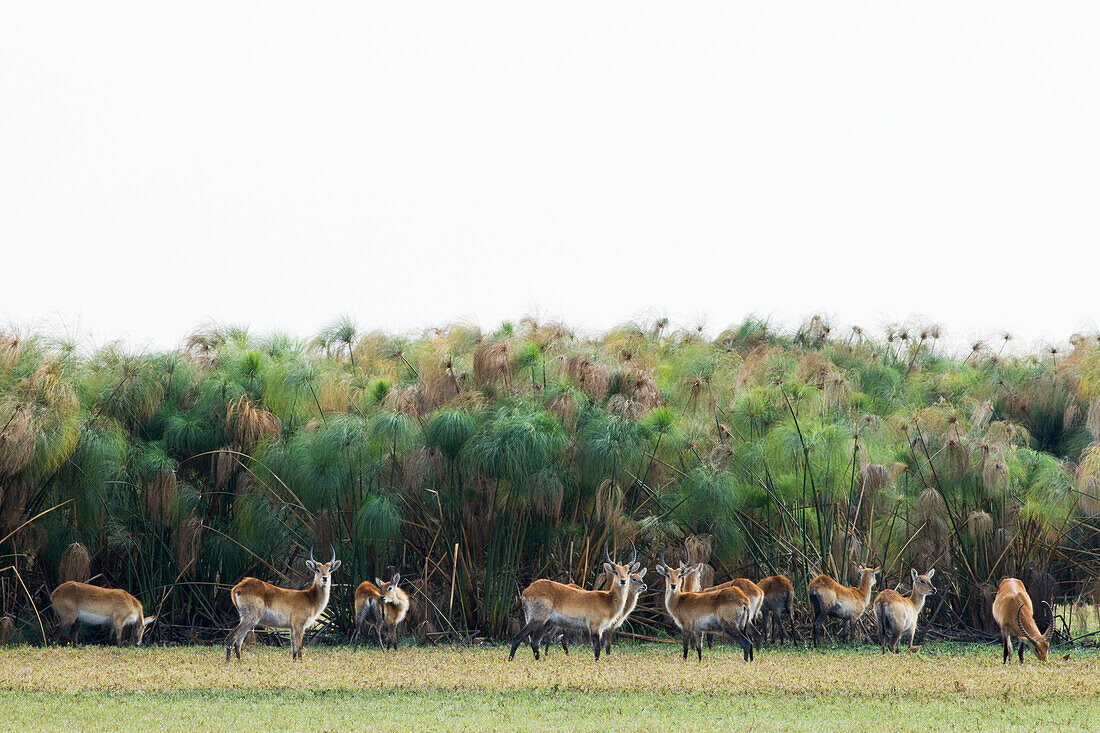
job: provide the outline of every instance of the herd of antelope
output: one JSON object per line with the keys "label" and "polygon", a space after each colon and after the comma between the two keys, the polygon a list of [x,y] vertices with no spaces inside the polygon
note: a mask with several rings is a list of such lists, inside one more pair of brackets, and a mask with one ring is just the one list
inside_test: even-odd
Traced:
{"label": "herd of antelope", "polygon": [[[746,662],[751,661],[770,628],[772,641],[785,641],[784,618],[789,622],[792,640],[799,641],[794,621],[794,587],[786,577],[777,575],[754,582],[743,577],[703,589],[700,578],[703,565],[691,563],[690,553],[675,567],[666,564],[663,551],[654,571],[665,578],[664,608],[681,634],[684,660],[693,649],[701,662],[704,634],[710,646],[712,635],[721,632],[740,645]],[[614,634],[634,610],[640,595],[649,588],[632,543],[632,558],[624,564],[615,563],[605,545],[606,588],[592,590],[547,579],[535,580],[519,595],[524,615],[522,628],[511,642],[509,661],[523,642],[529,643],[536,660],[540,658],[540,646],[558,640],[567,654],[569,638],[588,633],[596,660],[610,651]],[[887,588],[870,600],[879,568],[859,567],[860,585],[848,588],[827,575],[818,575],[807,584],[813,615],[813,641],[816,649],[823,625],[830,616],[839,619],[850,640],[855,622],[872,607],[882,653],[899,651],[901,640],[908,633],[908,652],[917,652],[914,642],[918,617],[928,595],[935,593],[933,569],[923,575],[912,569],[912,589],[907,596]],[[301,660],[304,632],[324,613],[330,598],[332,575],[341,565],[334,552],[329,562],[318,563],[311,552],[306,566],[314,578],[305,590],[287,589],[248,576],[231,588],[230,597],[240,620],[226,640],[226,662],[235,654],[238,661],[244,640],[257,626],[290,631],[292,660]],[[140,647],[145,630],[157,617],[144,615],[143,605],[128,592],[71,581],[61,584],[50,596],[61,629],[75,645],[79,624],[110,626],[119,647],[128,633]],[[1019,659],[1022,664],[1026,646],[1042,661],[1047,661],[1052,626],[1040,634],[1034,618],[1032,601],[1020,580],[1006,577],[1001,583],[991,609],[1002,635],[1004,664],[1012,654],[1014,641],[1019,641]],[[354,596],[355,626],[353,638],[358,647],[364,628],[373,626],[382,649],[397,647],[397,629],[409,611],[409,598],[399,586],[400,574],[395,573],[390,581],[361,582]],[[763,634],[755,622],[762,621]]]}

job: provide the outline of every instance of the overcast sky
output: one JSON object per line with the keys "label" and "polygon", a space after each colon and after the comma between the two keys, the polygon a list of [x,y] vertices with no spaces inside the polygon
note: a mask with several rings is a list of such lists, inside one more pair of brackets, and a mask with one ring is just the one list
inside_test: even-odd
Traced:
{"label": "overcast sky", "polygon": [[958,341],[1006,327],[1025,341],[1062,338],[1100,319],[1100,2],[667,2],[225,3],[4,3],[0,15],[0,320],[60,327],[99,343],[121,337],[138,346],[171,346],[209,318],[308,335],[340,313],[351,313],[363,328],[415,329],[463,318],[486,327],[533,312],[596,331],[628,318],[661,315],[716,331],[754,311],[790,323],[815,310],[871,328],[917,314],[942,323]]}

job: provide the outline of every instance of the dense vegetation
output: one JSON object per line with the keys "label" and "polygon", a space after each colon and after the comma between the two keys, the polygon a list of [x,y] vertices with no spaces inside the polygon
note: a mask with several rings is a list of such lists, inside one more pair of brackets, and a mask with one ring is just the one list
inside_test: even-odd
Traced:
{"label": "dense vegetation", "polygon": [[799,586],[820,569],[851,577],[858,562],[882,563],[890,586],[907,576],[909,567],[937,568],[947,587],[929,610],[943,627],[984,628],[994,584],[1004,574],[1021,575],[1041,598],[1089,595],[1100,568],[1100,349],[1096,337],[1075,337],[1070,348],[1016,357],[1006,338],[954,357],[944,352],[936,326],[899,326],[877,339],[857,328],[839,335],[816,316],[789,333],[752,318],[710,340],[699,331],[670,331],[666,322],[623,325],[596,339],[579,337],[563,325],[526,319],[488,334],[462,324],[430,330],[414,338],[361,331],[345,317],[308,342],[229,327],[210,327],[189,336],[178,352],[137,354],[112,345],[90,354],[43,336],[6,332],[0,336],[0,543],[3,610],[28,641],[49,633],[48,592],[62,576],[127,588],[162,616],[153,637],[169,641],[220,638],[232,615],[225,590],[246,573],[283,583],[301,583],[301,557],[333,547],[344,563],[326,629],[335,635],[349,629],[353,584],[398,568],[412,590],[416,634],[506,634],[518,589],[539,575],[593,583],[606,542],[623,549],[632,539],[650,560],[667,547],[672,561],[687,538],[719,575],[789,573]]}

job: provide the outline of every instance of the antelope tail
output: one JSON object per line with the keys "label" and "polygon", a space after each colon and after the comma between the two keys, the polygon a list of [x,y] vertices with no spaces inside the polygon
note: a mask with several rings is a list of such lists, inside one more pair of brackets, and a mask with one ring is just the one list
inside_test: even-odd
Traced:
{"label": "antelope tail", "polygon": [[809,596],[814,613],[815,618],[821,614],[821,600],[816,589],[811,589],[809,592]]}
{"label": "antelope tail", "polygon": [[373,608],[375,603],[374,599],[370,599],[362,604],[355,620],[355,635],[359,635],[368,617],[368,614],[372,614]]}
{"label": "antelope tail", "polygon": [[885,635],[890,630],[891,624],[890,618],[887,612],[887,605],[884,603],[880,603],[876,608],[880,630],[880,635]]}

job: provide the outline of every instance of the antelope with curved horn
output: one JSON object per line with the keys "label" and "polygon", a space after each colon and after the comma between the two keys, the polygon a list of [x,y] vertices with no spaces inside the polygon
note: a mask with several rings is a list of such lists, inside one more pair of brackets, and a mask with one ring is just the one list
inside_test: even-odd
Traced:
{"label": "antelope with curved horn", "polygon": [[525,614],[525,624],[512,641],[509,660],[513,659],[518,646],[528,639],[535,657],[539,660],[539,647],[543,635],[554,625],[563,629],[586,630],[591,634],[595,659],[599,659],[605,635],[625,608],[630,587],[630,574],[639,570],[640,566],[636,561],[621,566],[612,561],[605,543],[605,571],[612,575],[612,587],[608,590],[585,590],[546,579],[535,580],[520,594]]}
{"label": "antelope with curved horn", "polygon": [[111,626],[118,646],[122,646],[124,632],[127,627],[133,627],[132,634],[136,646],[141,646],[145,628],[155,620],[156,616],[144,617],[142,604],[132,594],[120,589],[109,589],[74,581],[68,581],[58,586],[50,595],[52,606],[58,618],[61,633],[68,627],[70,643],[76,644],[79,630],[79,623]]}
{"label": "antelope with curved horn", "polygon": [[[364,626],[369,623],[375,627],[381,649],[397,648],[397,628],[406,617],[409,607],[408,595],[399,587],[400,573],[395,573],[388,583],[376,577],[375,582],[365,581],[356,588],[354,601],[355,613],[355,625],[354,640],[358,648]],[[385,641],[382,637],[385,629]]]}
{"label": "antelope with curved horn", "polygon": [[331,574],[340,567],[341,561],[336,558],[336,551],[332,548],[332,559],[326,563],[315,562],[312,550],[305,566],[315,575],[310,587],[304,590],[285,589],[251,577],[246,577],[233,587],[230,594],[240,616],[240,624],[230,633],[226,643],[226,662],[233,653],[240,660],[240,651],[247,634],[258,625],[275,629],[289,629],[291,633],[292,660],[301,660],[304,633],[324,611],[329,601],[331,588]]}
{"label": "antelope with curved horn", "polygon": [[[639,570],[630,574],[630,584],[624,609],[615,620],[607,632],[604,653],[610,654],[615,633],[624,623],[636,607],[639,596],[649,588],[643,580],[649,569],[642,566]],[[560,641],[563,650],[568,654],[570,638],[575,638],[575,633],[569,633],[559,628],[552,633],[556,633],[556,641]],[[603,590],[610,590],[614,583],[614,576],[607,576]],[[632,540],[632,557],[628,564],[632,566],[637,558],[637,551]],[[544,653],[548,652],[550,639],[544,637]],[[580,589],[580,585],[571,583],[567,586]]]}
{"label": "antelope with curved horn", "polygon": [[913,646],[918,617],[924,605],[927,596],[937,591],[931,581],[936,571],[932,569],[922,576],[915,569],[911,569],[912,581],[912,590],[908,596],[903,596],[893,589],[882,590],[876,597],[873,604],[875,611],[882,654],[885,654],[888,644],[894,653],[899,653],[900,639],[907,631],[910,636],[908,651],[912,653],[918,652],[920,648]]}
{"label": "antelope with curved horn", "polygon": [[875,576],[882,567],[870,568],[858,566],[861,577],[859,586],[854,588],[842,585],[828,575],[820,574],[808,584],[809,597],[814,611],[813,630],[814,647],[818,646],[819,632],[827,617],[832,616],[842,620],[842,632],[846,627],[849,641],[851,639],[854,623],[866,610],[871,599],[871,592],[875,583]]}
{"label": "antelope with curved horn", "polygon": [[[623,624],[635,609],[639,597],[648,587],[643,580],[648,571],[645,566],[630,573],[630,582],[626,602],[622,611],[613,622],[606,635],[605,653],[610,655],[612,643],[615,633]],[[631,568],[637,563],[637,549],[631,540],[632,557],[628,564]]]}
{"label": "antelope with curved horn", "polygon": [[699,662],[702,655],[702,634],[721,631],[741,644],[745,661],[753,660],[753,645],[746,633],[749,613],[749,600],[738,587],[695,592],[682,590],[684,582],[689,576],[698,572],[698,567],[682,563],[677,569],[667,566],[663,552],[655,571],[666,578],[665,601],[666,610],[682,633],[683,659],[688,658],[689,646],[697,651]]}
{"label": "antelope with curved horn", "polygon": [[1045,633],[1040,634],[1034,619],[1032,602],[1022,582],[1015,578],[1006,578],[1001,581],[992,607],[993,615],[1001,630],[1003,646],[1003,664],[1007,662],[1012,653],[1013,637],[1019,639],[1019,662],[1023,663],[1025,645],[1030,647],[1040,661],[1047,661],[1050,643],[1049,638],[1053,629],[1053,621]]}

